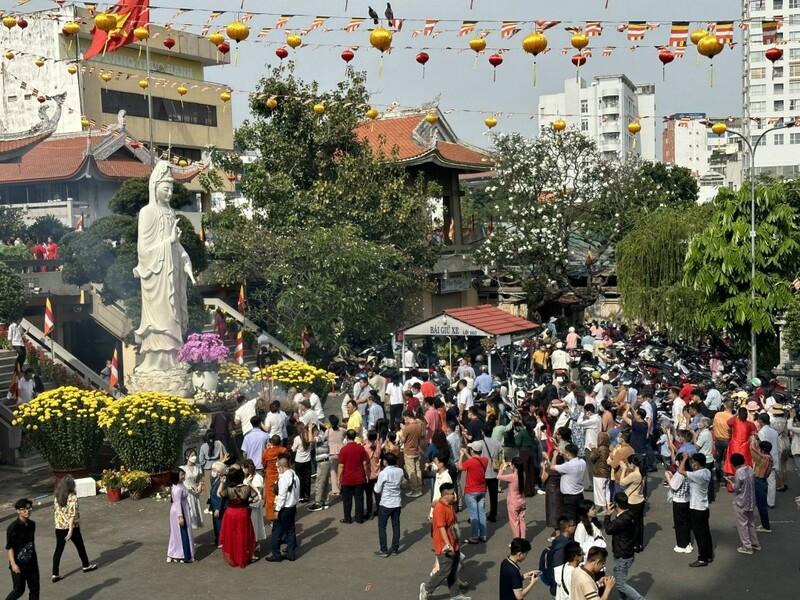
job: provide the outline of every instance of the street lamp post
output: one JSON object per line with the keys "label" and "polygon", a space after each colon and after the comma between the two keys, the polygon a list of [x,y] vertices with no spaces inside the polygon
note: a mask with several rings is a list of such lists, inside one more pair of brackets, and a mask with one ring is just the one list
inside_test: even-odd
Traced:
{"label": "street lamp post", "polygon": [[[755,155],[760,144],[767,134],[776,130],[791,128],[795,125],[795,120],[791,120],[777,125],[766,130],[752,143],[748,137],[739,132],[727,128],[726,124],[722,122],[714,123],[711,127],[713,133],[721,136],[727,132],[740,138],[747,147],[749,154],[749,177],[751,201],[751,224],[750,231],[751,253],[751,279],[750,283],[751,301],[751,309],[755,304],[755,282],[756,266],[755,243],[756,236],[755,219],[756,176],[755,165]],[[757,378],[757,344],[755,331],[751,321],[751,378]]]}

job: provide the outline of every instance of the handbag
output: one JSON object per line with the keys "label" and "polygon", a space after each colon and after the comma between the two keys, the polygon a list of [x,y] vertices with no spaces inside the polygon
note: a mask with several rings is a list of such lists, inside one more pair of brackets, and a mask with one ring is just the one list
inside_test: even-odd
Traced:
{"label": "handbag", "polygon": [[34,542],[29,542],[18,551],[16,555],[16,562],[21,564],[26,565],[32,561],[34,556],[35,551],[34,546]]}
{"label": "handbag", "polygon": [[487,451],[487,452],[492,469],[496,472],[500,472],[505,462],[505,458],[504,451],[501,449],[500,453],[495,457],[493,457],[490,450],[484,439],[483,443]]}

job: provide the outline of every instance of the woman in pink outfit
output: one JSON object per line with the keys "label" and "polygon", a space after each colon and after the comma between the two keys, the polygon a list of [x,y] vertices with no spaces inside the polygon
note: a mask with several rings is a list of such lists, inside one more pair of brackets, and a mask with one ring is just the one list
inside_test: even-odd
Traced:
{"label": "woman in pink outfit", "polygon": [[[506,492],[508,517],[510,526],[512,530],[513,538],[519,538],[526,539],[526,500],[524,494],[525,487],[524,476],[525,478],[523,461],[518,457],[514,457],[510,463],[505,463],[504,467],[498,475],[498,479],[508,483],[508,487]],[[511,472],[507,472],[510,468]]]}

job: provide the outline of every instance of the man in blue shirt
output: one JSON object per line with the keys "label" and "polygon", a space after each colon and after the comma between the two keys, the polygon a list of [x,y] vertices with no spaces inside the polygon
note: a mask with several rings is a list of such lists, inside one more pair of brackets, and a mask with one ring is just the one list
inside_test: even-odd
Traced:
{"label": "man in blue shirt", "polygon": [[269,440],[270,435],[262,429],[260,419],[257,415],[251,418],[252,429],[245,435],[242,444],[242,450],[245,456],[253,461],[257,472],[262,475],[264,471],[262,460],[262,454]]}
{"label": "man in blue shirt", "polygon": [[[397,555],[399,551],[401,500],[401,485],[404,477],[403,470],[397,467],[397,456],[388,452],[385,456],[386,467],[380,473],[374,487],[374,492],[381,495],[378,516],[378,529],[380,549],[374,554],[381,557],[387,557],[393,554]],[[387,547],[387,538],[386,534],[387,524],[390,519],[392,524],[392,540],[391,547]]]}
{"label": "man in blue shirt", "polygon": [[475,388],[477,392],[485,396],[489,395],[492,390],[492,383],[493,381],[491,375],[489,375],[487,366],[481,366],[480,370],[481,374],[475,379]]}

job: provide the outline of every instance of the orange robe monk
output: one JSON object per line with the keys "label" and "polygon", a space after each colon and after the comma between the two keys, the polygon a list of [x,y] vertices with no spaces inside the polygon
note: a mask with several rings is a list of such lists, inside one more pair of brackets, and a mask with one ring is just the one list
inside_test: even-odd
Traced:
{"label": "orange robe monk", "polygon": [[279,477],[277,469],[277,461],[280,456],[288,453],[287,449],[279,445],[274,446],[270,443],[265,449],[262,454],[262,463],[264,467],[264,479],[265,501],[264,507],[265,517],[268,521],[273,521],[277,519],[277,515],[275,511],[275,503],[276,495],[274,489]]}

